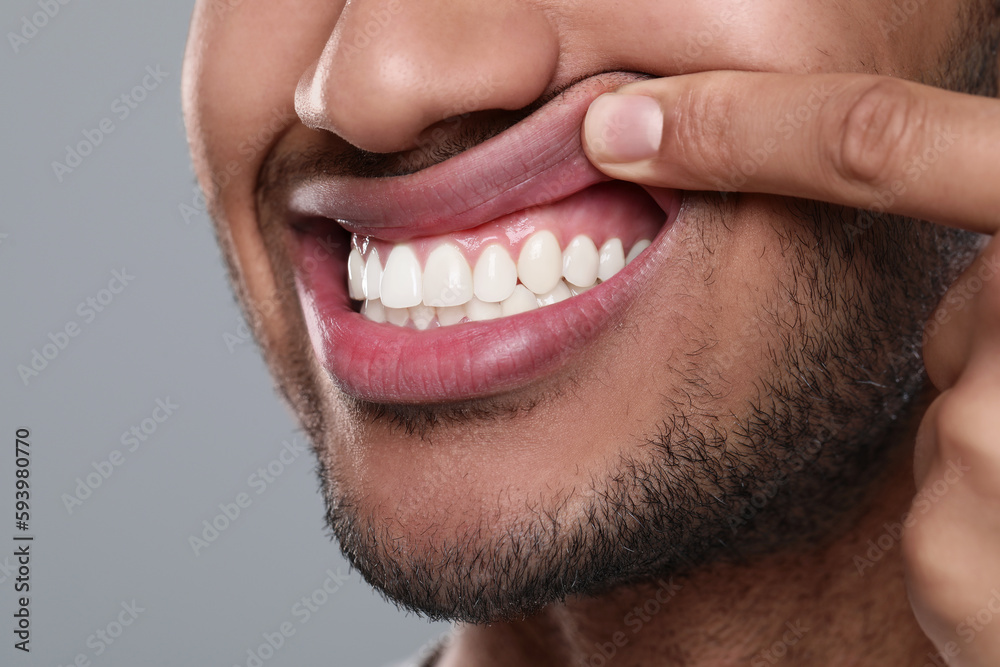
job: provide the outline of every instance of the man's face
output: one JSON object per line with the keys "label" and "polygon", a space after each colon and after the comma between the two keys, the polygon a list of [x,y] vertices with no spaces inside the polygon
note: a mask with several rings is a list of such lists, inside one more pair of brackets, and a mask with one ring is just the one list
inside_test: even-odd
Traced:
{"label": "man's face", "polygon": [[[832,528],[853,515],[922,386],[918,349],[923,320],[972,251],[973,239],[926,224],[789,199],[655,190],[606,181],[583,157],[578,131],[590,100],[631,80],[715,69],[797,72],[864,71],[992,94],[996,72],[986,66],[978,12],[960,0],[903,4],[884,0],[733,2],[469,0],[393,0],[232,2],[205,0],[196,8],[185,69],[185,108],[195,162],[238,293],[279,384],[316,444],[331,525],[351,561],[388,596],[431,615],[482,621],[521,615],[551,601],[713,561],[771,550]],[[587,291],[550,279],[543,238],[565,250],[581,235],[586,248],[572,266],[586,275],[591,241],[617,273]],[[814,103],[773,129],[773,140],[751,155],[734,155],[731,188],[799,130],[830,93],[817,88]],[[502,273],[478,265],[496,245],[516,264],[521,301],[497,302],[508,293]],[[642,238],[653,245],[623,268],[615,265],[615,238],[625,254]],[[518,261],[537,247],[540,260]]]}

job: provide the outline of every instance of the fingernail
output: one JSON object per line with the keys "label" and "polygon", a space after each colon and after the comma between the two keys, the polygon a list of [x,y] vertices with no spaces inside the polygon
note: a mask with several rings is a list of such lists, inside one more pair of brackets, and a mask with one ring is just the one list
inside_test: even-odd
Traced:
{"label": "fingernail", "polygon": [[643,95],[606,93],[596,98],[589,107],[584,124],[584,136],[592,157],[598,161],[613,163],[624,163],[640,161],[653,157],[657,154],[661,142],[663,129],[663,115],[659,103],[653,98]]}

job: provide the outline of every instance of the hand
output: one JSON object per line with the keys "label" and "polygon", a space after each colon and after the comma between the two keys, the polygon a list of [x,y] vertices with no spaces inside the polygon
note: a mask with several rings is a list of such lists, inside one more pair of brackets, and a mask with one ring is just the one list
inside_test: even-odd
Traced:
{"label": "hand", "polygon": [[[940,393],[923,417],[917,437],[914,466],[917,487],[926,493],[946,483],[948,491],[925,512],[913,512],[902,542],[909,594],[915,617],[942,654],[963,667],[1000,665],[1000,278],[1000,102],[883,77],[843,74],[815,75],[709,72],[634,83],[594,101],[584,124],[584,143],[590,160],[609,176],[642,184],[686,189],[758,192],[806,198],[900,214],[992,235],[986,249],[947,293],[930,322],[923,355],[929,379]],[[920,174],[913,174],[914,156],[934,156],[920,163]]]}

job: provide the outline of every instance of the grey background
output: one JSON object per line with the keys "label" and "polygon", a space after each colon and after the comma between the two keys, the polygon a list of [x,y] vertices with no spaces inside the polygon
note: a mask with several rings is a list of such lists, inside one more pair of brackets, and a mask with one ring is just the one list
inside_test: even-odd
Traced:
{"label": "grey background", "polygon": [[[93,665],[247,665],[248,653],[288,621],[296,632],[263,665],[380,665],[405,657],[447,628],[400,612],[377,596],[348,566],[326,534],[311,452],[303,453],[286,465],[276,463],[285,441],[305,442],[275,393],[257,350],[245,337],[206,215],[180,207],[198,205],[184,135],[179,98],[181,60],[192,1],[166,3],[70,0],[6,0],[0,10],[3,126],[0,237],[0,311],[3,320],[0,372],[0,665],[70,665],[80,653]],[[14,436],[17,427],[31,430],[32,637],[30,655],[14,650],[13,622]],[[66,145],[81,142],[108,117],[115,128],[60,183],[51,163],[66,161]],[[197,557],[188,540],[244,492],[251,502]],[[24,382],[17,371],[72,321],[80,328],[41,372]],[[180,406],[131,453],[121,435],[151,416],[159,398]],[[147,66],[158,67],[168,76],[122,119],[114,100],[141,82]],[[117,449],[121,463],[70,513],[64,500]],[[292,611],[296,602],[322,588],[328,570],[346,578],[306,622]],[[100,656],[95,633],[111,624],[132,600],[143,611]],[[116,269],[135,277],[93,319],[80,304],[101,295]],[[16,53],[9,39],[41,12],[40,2],[58,10]],[[248,478],[267,465],[281,472],[263,489]]]}

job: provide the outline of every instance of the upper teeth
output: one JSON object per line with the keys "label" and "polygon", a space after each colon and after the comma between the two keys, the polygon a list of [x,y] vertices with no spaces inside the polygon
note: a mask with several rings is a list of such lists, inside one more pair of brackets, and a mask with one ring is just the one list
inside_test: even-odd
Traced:
{"label": "upper teeth", "polygon": [[371,248],[366,259],[356,247],[352,249],[348,261],[348,288],[351,299],[363,300],[361,313],[370,320],[425,329],[434,325],[446,326],[464,321],[478,321],[517,314],[564,300],[610,278],[652,243],[645,239],[635,242],[626,257],[620,238],[611,238],[598,249],[593,240],[585,235],[577,236],[561,251],[556,235],[544,229],[533,234],[523,243],[516,265],[505,247],[498,243],[485,247],[473,269],[457,245],[445,241],[432,249],[422,270],[414,249],[408,244],[395,245],[384,262],[375,248]]}
{"label": "upper teeth", "polygon": [[[494,244],[487,247],[482,253],[476,264],[473,274],[473,291],[476,298],[488,302],[499,302],[511,296],[515,289],[518,279],[517,268],[506,250],[498,244]],[[461,261],[465,263],[464,256]]]}

